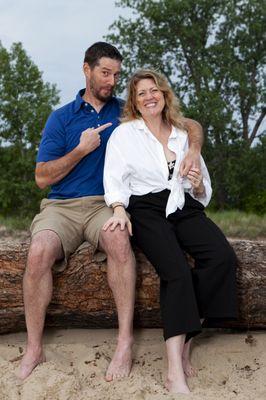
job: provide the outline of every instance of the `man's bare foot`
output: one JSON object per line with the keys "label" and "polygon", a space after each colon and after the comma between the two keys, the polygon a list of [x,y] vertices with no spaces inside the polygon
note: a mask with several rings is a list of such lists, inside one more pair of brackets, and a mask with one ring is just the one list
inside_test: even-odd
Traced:
{"label": "man's bare foot", "polygon": [[124,341],[118,341],[118,343],[113,357],[110,363],[106,373],[105,379],[109,382],[113,380],[128,377],[130,373],[132,365],[132,350],[133,340],[128,340]]}
{"label": "man's bare foot", "polygon": [[166,389],[171,393],[176,393],[187,394],[191,393],[185,381],[185,379],[181,379],[177,377],[175,378],[167,378],[165,385]]}
{"label": "man's bare foot", "polygon": [[190,348],[192,340],[192,337],[188,342],[184,344],[184,346],[182,356],[182,363],[184,372],[187,377],[195,377],[198,375],[198,371],[197,368],[193,367],[190,361]]}
{"label": "man's bare foot", "polygon": [[16,374],[17,378],[23,381],[24,380],[32,373],[33,369],[37,367],[37,365],[38,365],[46,361],[45,357],[43,353],[41,348],[41,350],[35,351],[27,350],[25,354],[22,359],[21,363],[19,367],[18,373]]}

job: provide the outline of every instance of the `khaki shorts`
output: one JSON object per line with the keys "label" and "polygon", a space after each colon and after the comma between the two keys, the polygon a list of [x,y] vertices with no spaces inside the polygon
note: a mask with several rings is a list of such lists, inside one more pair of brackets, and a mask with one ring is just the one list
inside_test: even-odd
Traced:
{"label": "khaki shorts", "polygon": [[30,229],[32,236],[38,232],[45,230],[50,230],[55,232],[60,238],[65,257],[65,259],[55,263],[54,269],[59,272],[64,270],[69,256],[72,253],[86,240],[97,248],[101,229],[104,224],[109,218],[113,216],[113,210],[105,205],[104,196],[88,196],[74,199],[42,199],[40,207],[40,213],[36,215],[32,222]]}

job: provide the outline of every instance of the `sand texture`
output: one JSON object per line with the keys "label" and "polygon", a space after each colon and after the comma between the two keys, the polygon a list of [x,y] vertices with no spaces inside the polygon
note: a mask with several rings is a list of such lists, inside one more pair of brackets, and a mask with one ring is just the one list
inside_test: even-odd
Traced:
{"label": "sand texture", "polygon": [[26,333],[20,333],[0,336],[0,400],[128,400],[190,399],[194,400],[243,399],[266,400],[266,333],[261,331],[251,332],[249,338],[246,333],[233,333],[206,331],[195,339],[192,356],[193,364],[199,368],[198,377],[189,379],[189,386],[192,391],[192,395],[171,395],[165,390],[163,385],[166,368],[165,348],[160,329],[135,330],[134,363],[130,377],[124,380],[108,383],[104,381],[104,375],[109,361],[115,348],[117,330],[87,330],[46,330],[44,339],[47,362],[37,367],[29,378],[20,386],[16,380],[15,372],[19,363],[18,359],[25,349]]}

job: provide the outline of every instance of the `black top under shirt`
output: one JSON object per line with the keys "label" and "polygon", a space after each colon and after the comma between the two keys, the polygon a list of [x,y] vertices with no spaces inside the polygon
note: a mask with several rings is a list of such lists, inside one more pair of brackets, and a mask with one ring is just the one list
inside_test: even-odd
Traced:
{"label": "black top under shirt", "polygon": [[168,166],[169,173],[168,178],[169,181],[172,178],[173,174],[176,161],[177,160],[175,160],[167,162]]}

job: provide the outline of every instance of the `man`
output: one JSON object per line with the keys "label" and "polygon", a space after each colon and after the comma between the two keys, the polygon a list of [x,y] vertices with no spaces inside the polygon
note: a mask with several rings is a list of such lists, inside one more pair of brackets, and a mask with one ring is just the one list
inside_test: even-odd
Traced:
{"label": "man", "polygon": [[[23,283],[25,314],[28,335],[26,352],[22,360],[18,375],[21,380],[25,379],[39,363],[45,361],[42,345],[42,337],[46,310],[52,296],[52,267],[62,272],[69,254],[74,252],[85,239],[107,254],[107,270],[108,282],[114,296],[118,314],[119,331],[116,351],[106,373],[106,380],[110,381],[116,378],[129,376],[132,360],[134,295],[135,289],[135,263],[129,240],[128,229],[102,230],[104,223],[113,215],[113,211],[105,205],[103,194],[103,169],[106,144],[114,128],[119,124],[122,102],[112,95],[120,73],[122,57],[118,50],[110,44],[99,42],[88,48],[85,54],[83,69],[87,87],[78,93],[75,100],[53,112],[47,120],[38,154],[35,175],[37,184],[41,189],[52,186],[48,198],[42,201],[40,214],[36,215],[31,226],[32,238]],[[185,175],[193,164],[198,163],[202,139],[201,126],[194,121],[185,119],[190,139],[190,149],[182,165],[180,172]]]}

